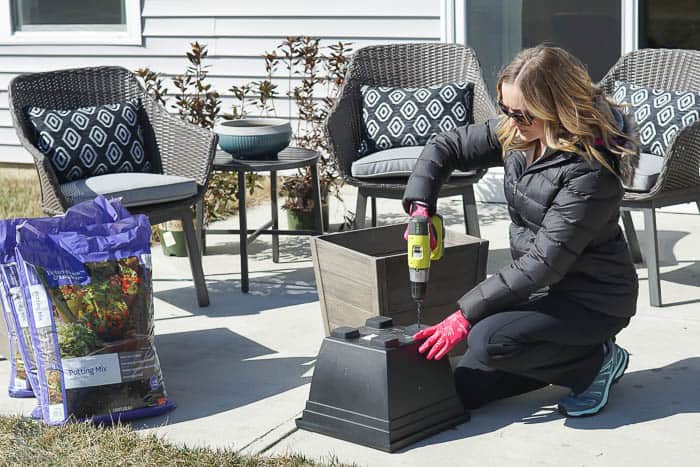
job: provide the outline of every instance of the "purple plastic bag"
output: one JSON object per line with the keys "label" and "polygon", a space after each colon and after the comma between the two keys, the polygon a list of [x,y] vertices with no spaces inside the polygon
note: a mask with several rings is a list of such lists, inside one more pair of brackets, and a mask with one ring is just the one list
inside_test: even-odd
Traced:
{"label": "purple plastic bag", "polygon": [[9,292],[4,291],[0,294],[1,302],[0,307],[2,309],[8,335],[9,353],[8,358],[10,362],[10,375],[8,385],[8,393],[10,397],[17,398],[24,398],[35,397],[26,373],[21,353],[17,335],[15,331],[16,327],[6,296],[10,296]]}
{"label": "purple plastic bag", "polygon": [[23,292],[27,303],[32,339],[37,357],[43,419],[50,424],[60,424],[71,418],[107,422],[160,414],[175,407],[167,397],[153,340],[153,319],[150,250],[151,229],[147,218],[141,215],[129,217],[113,222],[84,225],[72,223],[70,210],[66,217],[70,229],[42,222],[27,221],[18,228],[18,253]]}
{"label": "purple plastic bag", "polygon": [[[21,292],[15,248],[16,244],[16,227],[28,220],[23,218],[0,220],[0,299],[2,303],[11,347],[11,373],[8,391],[11,397],[35,397],[34,390],[38,390],[37,367],[30,335],[30,331],[24,298]],[[78,204],[64,216],[31,220],[42,223],[49,228],[59,228],[68,229],[72,226],[78,226],[98,222],[109,222],[130,216],[129,212],[117,201],[109,202],[102,197]]]}
{"label": "purple plastic bag", "polygon": [[[15,255],[15,227],[23,220],[13,220],[9,221],[0,221],[0,300],[7,329],[9,341],[9,358],[11,367],[8,391],[10,397],[33,397],[32,385],[37,383],[33,352],[30,357],[26,353],[27,347],[20,346],[20,340],[26,343],[29,335],[26,314],[26,309],[19,285]],[[28,349],[31,353],[31,345]]]}

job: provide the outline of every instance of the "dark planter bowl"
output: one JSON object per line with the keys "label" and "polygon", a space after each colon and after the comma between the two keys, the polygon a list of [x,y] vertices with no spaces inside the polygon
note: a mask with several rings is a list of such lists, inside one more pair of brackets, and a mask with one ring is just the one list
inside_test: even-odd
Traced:
{"label": "dark planter bowl", "polygon": [[291,140],[291,126],[288,120],[268,118],[243,118],[245,119],[227,121],[217,124],[214,129],[219,137],[219,146],[234,157],[242,159],[275,159],[278,153],[289,145]]}

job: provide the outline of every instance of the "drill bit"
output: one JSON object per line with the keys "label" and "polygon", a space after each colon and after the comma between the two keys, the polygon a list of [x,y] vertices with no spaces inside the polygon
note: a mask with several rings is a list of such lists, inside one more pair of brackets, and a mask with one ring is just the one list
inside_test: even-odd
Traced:
{"label": "drill bit", "polygon": [[422,301],[418,301],[417,303],[416,301],[417,307],[417,325],[420,330],[421,319],[422,315]]}

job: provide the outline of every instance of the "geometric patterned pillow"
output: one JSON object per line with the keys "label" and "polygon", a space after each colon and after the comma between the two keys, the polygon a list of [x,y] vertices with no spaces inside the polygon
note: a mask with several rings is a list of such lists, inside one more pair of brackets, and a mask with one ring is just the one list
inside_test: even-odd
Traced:
{"label": "geometric patterned pillow", "polygon": [[683,128],[700,119],[700,93],[692,92],[665,91],[644,87],[621,81],[615,81],[613,99],[619,104],[625,104],[627,113],[634,115],[636,121],[640,139],[640,152],[663,156],[678,132]]}
{"label": "geometric patterned pillow", "polygon": [[421,88],[406,88],[362,85],[361,89],[363,108],[363,136],[358,152],[359,157],[378,151],[397,147],[425,145],[429,138],[435,134],[450,130],[473,122],[473,96],[474,84],[463,82],[438,85]]}
{"label": "geometric patterned pillow", "polygon": [[25,111],[36,132],[37,147],[50,161],[60,184],[103,174],[123,172],[151,172],[151,166],[146,157],[139,118],[140,98],[135,98],[128,101],[69,110],[46,109],[29,106]]}

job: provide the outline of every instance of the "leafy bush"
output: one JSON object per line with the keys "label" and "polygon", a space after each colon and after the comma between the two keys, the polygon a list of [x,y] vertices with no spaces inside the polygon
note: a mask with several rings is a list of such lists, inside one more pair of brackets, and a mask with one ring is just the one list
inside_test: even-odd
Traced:
{"label": "leafy bush", "polygon": [[[231,119],[243,118],[253,113],[267,117],[276,114],[274,103],[279,96],[278,86],[272,83],[273,76],[282,65],[286,70],[289,85],[286,95],[289,99],[289,115],[294,102],[299,118],[293,137],[293,144],[320,152],[319,173],[322,201],[326,205],[330,194],[341,200],[340,193],[343,181],[338,172],[336,162],[330,154],[323,130],[323,124],[345,79],[350,42],[339,42],[322,48],[320,39],[307,36],[289,36],[274,51],[263,53],[266,75],[266,79],[233,86],[229,89],[237,101],[228,114],[221,113],[221,101],[219,93],[207,82],[207,46],[194,41],[186,54],[188,62],[186,72],[172,79],[177,92],[173,106],[184,120],[206,128],[213,128],[218,118]],[[205,197],[205,222],[222,219],[236,212],[238,206],[237,191],[237,174],[232,172],[218,173],[214,172]],[[309,211],[313,209],[310,168],[305,168],[282,182],[280,191],[285,198],[284,208]],[[161,74],[143,67],[136,72],[143,80],[147,91],[158,101],[165,104],[168,93]],[[247,173],[246,184],[251,195],[259,185],[259,174]],[[293,77],[301,77],[301,84],[292,87]],[[325,97],[319,100],[317,92],[325,88]]]}

